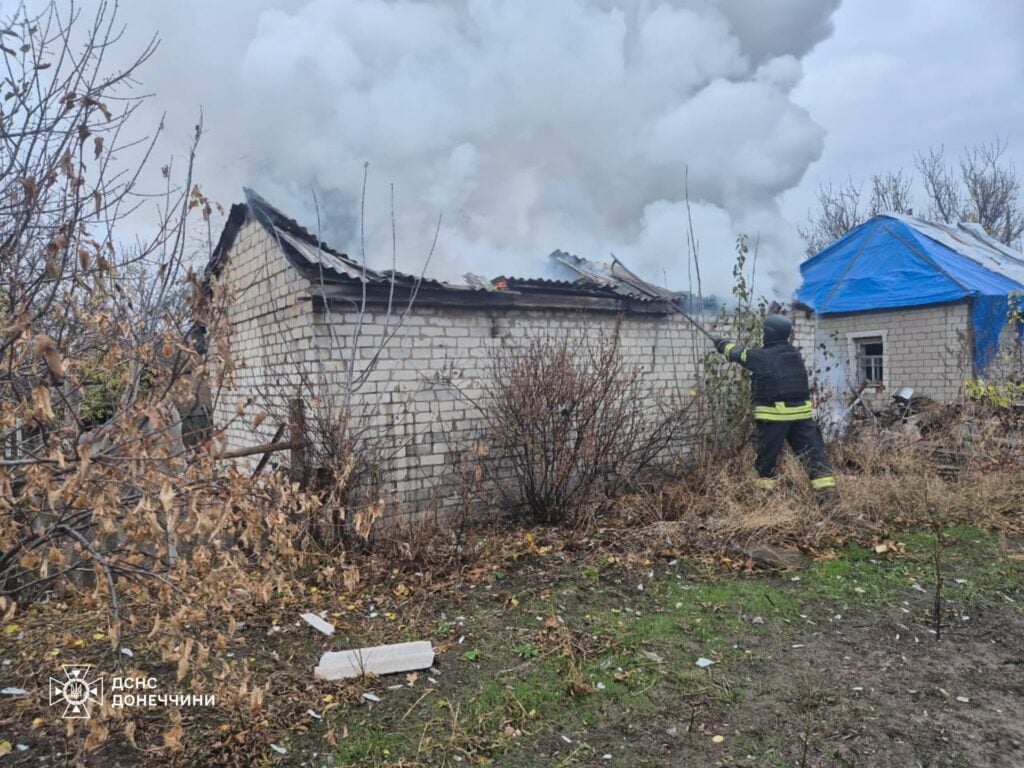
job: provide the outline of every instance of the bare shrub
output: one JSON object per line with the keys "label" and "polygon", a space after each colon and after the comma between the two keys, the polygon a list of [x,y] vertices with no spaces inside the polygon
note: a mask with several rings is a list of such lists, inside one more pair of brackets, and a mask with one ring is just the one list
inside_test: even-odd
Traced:
{"label": "bare shrub", "polygon": [[9,70],[0,154],[0,254],[0,439],[6,454],[0,464],[3,501],[0,506],[0,589],[25,600],[72,576],[97,575],[105,583],[116,621],[115,576],[141,577],[160,565],[171,568],[177,553],[176,497],[190,485],[172,480],[198,463],[181,442],[181,404],[194,402],[199,382],[217,373],[204,367],[187,334],[195,316],[216,324],[218,308],[188,271],[187,232],[196,215],[208,219],[213,207],[192,182],[191,160],[202,129],[197,125],[190,160],[180,176],[168,166],[163,169],[166,187],[154,235],[125,248],[114,233],[145,197],[136,186],[146,164],[145,153],[137,166],[126,166],[126,148],[141,141],[128,135],[139,100],[129,92],[134,70],[153,52],[151,44],[125,69],[111,73],[106,57],[119,36],[109,9],[101,6],[90,20],[74,10],[65,15],[53,3],[35,17],[23,9],[5,23],[4,37],[21,53],[4,52]]}
{"label": "bare shrub", "polygon": [[619,323],[611,333],[595,338],[588,334],[579,339],[544,337],[531,339],[521,346],[494,347],[484,388],[484,438],[488,451],[483,463],[505,509],[543,523],[580,523],[623,489],[637,486],[645,470],[651,469],[670,447],[687,437],[687,413],[672,400],[663,400],[645,384],[641,369],[623,359]]}
{"label": "bare shrub", "polygon": [[304,401],[309,407],[305,414],[302,434],[306,443],[305,461],[308,465],[307,489],[320,501],[303,524],[312,541],[326,551],[366,544],[387,503],[388,480],[394,451],[386,436],[351,411],[339,412],[326,405],[322,395],[310,397]]}

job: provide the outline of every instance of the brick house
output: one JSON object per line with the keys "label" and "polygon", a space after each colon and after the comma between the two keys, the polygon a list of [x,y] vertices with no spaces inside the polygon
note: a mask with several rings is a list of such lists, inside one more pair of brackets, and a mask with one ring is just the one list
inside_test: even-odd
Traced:
{"label": "brick house", "polygon": [[[596,335],[609,333],[618,321],[626,359],[641,366],[652,390],[690,394],[706,343],[690,323],[671,306],[683,297],[640,280],[617,264],[608,269],[557,251],[551,261],[567,279],[551,280],[504,277],[489,281],[467,275],[470,285],[457,285],[370,269],[327,245],[248,189],[245,202],[234,206],[207,269],[208,278],[227,292],[231,355],[237,368],[214,405],[214,424],[224,427],[228,451],[260,446],[278,437],[300,401],[308,412],[327,400],[344,401],[355,419],[393,441],[388,480],[390,496],[401,504],[426,505],[445,495],[449,472],[444,471],[480,425],[478,406],[492,348],[538,335]],[[251,398],[254,406],[246,418],[238,418],[236,404]],[[251,412],[264,409],[269,416],[253,429]]]}
{"label": "brick house", "polygon": [[798,331],[815,345],[814,366],[820,382],[838,401],[849,401],[852,392],[863,389],[865,399],[873,408],[884,408],[896,392],[905,387],[941,402],[953,401],[961,392],[964,381],[977,376],[998,376],[1003,352],[1020,338],[1020,325],[1008,319],[1009,309],[1019,304],[1019,292],[1024,291],[1024,255],[992,239],[976,224],[941,225],[902,215],[883,215],[874,217],[801,265],[803,281],[794,303]]}

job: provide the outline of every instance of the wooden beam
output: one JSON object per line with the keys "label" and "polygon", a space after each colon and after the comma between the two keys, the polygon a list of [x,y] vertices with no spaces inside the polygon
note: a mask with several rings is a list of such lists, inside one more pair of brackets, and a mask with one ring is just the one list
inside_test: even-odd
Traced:
{"label": "wooden beam", "polygon": [[[251,479],[255,479],[264,468],[269,461],[272,452],[266,452],[261,459],[251,475]],[[276,431],[274,436],[271,441],[271,444],[275,444],[279,441],[287,427],[287,424],[281,424]]]}
{"label": "wooden beam", "polygon": [[232,459],[273,452],[287,450],[294,450],[298,448],[304,448],[306,444],[293,442],[269,443],[247,448],[226,451],[213,457],[218,460],[223,460]]}

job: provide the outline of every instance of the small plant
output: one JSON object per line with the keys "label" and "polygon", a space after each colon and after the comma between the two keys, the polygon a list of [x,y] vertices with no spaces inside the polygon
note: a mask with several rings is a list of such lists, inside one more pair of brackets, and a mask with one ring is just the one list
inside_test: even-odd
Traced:
{"label": "small plant", "polygon": [[513,653],[525,660],[536,658],[539,654],[538,648],[532,643],[528,642],[521,646],[512,649]]}
{"label": "small plant", "polygon": [[935,574],[935,580],[933,610],[933,620],[937,642],[941,640],[941,625],[943,576],[942,571],[942,556],[944,545],[941,526],[937,525],[935,531],[935,539],[933,553],[933,562]]}
{"label": "small plant", "polygon": [[[945,543],[943,532],[943,522],[934,506],[929,505],[928,510],[933,536],[932,563],[934,571],[933,608],[933,620],[936,642],[941,640],[943,596],[942,592],[944,583],[943,568],[943,558]],[[928,503],[926,493],[926,505]]]}
{"label": "small plant", "polygon": [[799,762],[799,768],[807,768],[810,744],[814,729],[816,705],[814,699],[815,690],[809,673],[804,678],[801,694],[801,706],[803,717],[803,731],[801,737],[801,754]]}
{"label": "small plant", "polygon": [[964,381],[964,393],[969,400],[992,407],[1003,409],[1011,408],[1017,401],[1024,400],[1024,383],[1010,381],[1002,382],[990,382],[980,378]]}

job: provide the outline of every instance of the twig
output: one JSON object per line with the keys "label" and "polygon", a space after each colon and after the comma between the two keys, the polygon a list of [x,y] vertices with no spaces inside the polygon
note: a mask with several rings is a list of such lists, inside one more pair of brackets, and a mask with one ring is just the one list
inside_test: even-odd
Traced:
{"label": "twig", "polygon": [[426,697],[435,691],[432,689],[428,689],[411,705],[400,719],[399,724],[403,723],[413,711]]}
{"label": "twig", "polygon": [[[251,479],[255,479],[261,472],[269,461],[272,452],[270,451],[265,452],[252,473]],[[281,423],[278,428],[270,443],[271,445],[275,444],[279,441],[288,425],[287,423]]]}
{"label": "twig", "polygon": [[931,510],[934,539],[932,556],[935,578],[933,601],[933,623],[937,642],[941,641],[942,620],[942,591],[944,582],[943,573],[943,563],[942,559],[944,544],[942,525],[936,513]]}

